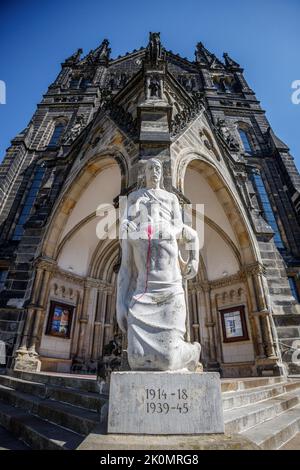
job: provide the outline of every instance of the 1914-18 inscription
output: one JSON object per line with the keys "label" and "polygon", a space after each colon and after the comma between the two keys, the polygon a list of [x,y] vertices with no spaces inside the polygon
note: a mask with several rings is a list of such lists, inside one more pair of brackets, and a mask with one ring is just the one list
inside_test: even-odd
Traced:
{"label": "1914-18 inscription", "polygon": [[146,409],[146,413],[150,413],[167,414],[171,412],[176,412],[180,414],[187,414],[190,410],[189,401],[188,403],[189,396],[187,390],[178,388],[177,391],[167,392],[163,389],[159,388],[156,389],[152,388],[145,388],[146,402],[145,400]]}
{"label": "1914-18 inscription", "polygon": [[125,371],[123,372],[113,372],[111,376],[108,427],[108,433],[149,434],[195,434],[224,432],[220,381],[218,373],[210,373],[198,374],[187,371],[173,372],[151,372]]}

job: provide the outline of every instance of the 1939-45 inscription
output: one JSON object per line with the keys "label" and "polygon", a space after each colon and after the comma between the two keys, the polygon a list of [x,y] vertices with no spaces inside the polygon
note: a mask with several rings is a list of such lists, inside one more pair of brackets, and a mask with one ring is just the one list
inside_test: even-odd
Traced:
{"label": "1939-45 inscription", "polygon": [[173,391],[169,392],[162,388],[145,388],[145,409],[146,413],[157,414],[167,414],[173,412],[180,414],[186,414],[190,412],[189,396],[186,388],[179,388]]}
{"label": "1939-45 inscription", "polygon": [[108,433],[125,434],[173,435],[217,433],[224,432],[220,379],[218,374],[213,372],[200,374],[183,370],[179,372],[127,371],[113,372],[111,376],[108,427]]}

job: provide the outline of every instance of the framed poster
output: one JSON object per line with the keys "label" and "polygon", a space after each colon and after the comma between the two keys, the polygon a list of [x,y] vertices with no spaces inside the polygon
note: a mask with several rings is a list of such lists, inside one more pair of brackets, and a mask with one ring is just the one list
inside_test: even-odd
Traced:
{"label": "framed poster", "polygon": [[239,306],[218,311],[220,312],[221,318],[222,327],[223,335],[223,341],[226,343],[231,342],[249,340],[246,321],[245,316],[245,310],[244,306]]}
{"label": "framed poster", "polygon": [[69,305],[54,301],[51,301],[50,304],[49,314],[47,326],[45,334],[62,338],[70,338],[71,327],[73,314],[74,306]]}

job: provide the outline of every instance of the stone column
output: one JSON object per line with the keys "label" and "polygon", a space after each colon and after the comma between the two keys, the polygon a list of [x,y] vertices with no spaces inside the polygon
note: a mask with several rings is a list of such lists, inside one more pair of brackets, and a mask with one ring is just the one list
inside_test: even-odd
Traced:
{"label": "stone column", "polygon": [[[34,310],[33,308],[28,308],[27,314],[25,322],[24,330],[22,334],[22,338],[20,346],[18,350],[17,349],[17,354],[23,354],[27,352],[28,340],[30,332],[31,328],[32,330],[32,325]],[[37,269],[33,288],[32,300],[32,304],[33,306],[36,302],[37,297],[43,271],[42,269]]]}
{"label": "stone column", "polygon": [[276,358],[274,346],[274,341],[269,318],[270,312],[268,302],[267,304],[266,294],[264,290],[264,283],[262,278],[262,274],[259,272],[253,275],[254,284],[256,288],[257,298],[258,314],[259,314],[262,333],[262,337],[267,357],[272,359]]}
{"label": "stone column", "polygon": [[38,352],[36,350],[36,346],[39,339],[40,339],[38,334],[41,329],[41,323],[44,317],[43,315],[46,301],[46,294],[48,290],[49,281],[51,272],[47,271],[43,271],[43,278],[42,282],[41,287],[37,301],[37,305],[35,308],[36,313],[35,314],[33,328],[31,338],[31,342],[29,350],[29,354],[33,356],[38,356]]}
{"label": "stone column", "polygon": [[248,307],[249,315],[249,319],[251,323],[252,329],[252,337],[255,350],[256,356],[259,360],[266,357],[262,335],[262,330],[258,313],[256,289],[254,285],[252,273],[245,273],[245,284],[247,288]]}
{"label": "stone column", "polygon": [[88,309],[88,305],[90,298],[90,293],[91,287],[85,285],[83,297],[83,306],[80,318],[79,319],[80,326],[79,330],[79,334],[77,351],[76,356],[82,359],[86,359],[85,355],[86,355],[84,346],[84,342],[86,330],[86,328],[88,321],[88,317],[87,313]]}
{"label": "stone column", "polygon": [[218,363],[217,353],[216,334],[215,330],[216,322],[213,317],[211,295],[211,289],[208,283],[203,286],[203,289],[205,298],[206,310],[205,325],[208,331],[209,343],[209,350],[210,362],[214,368]]}
{"label": "stone column", "polygon": [[[44,269],[38,268],[37,270],[33,287],[32,302],[28,309],[28,316],[27,316],[21,344],[20,348],[16,351],[16,355],[14,367],[15,370],[35,371],[39,371],[41,367],[41,363],[38,358],[38,355],[35,351],[34,344],[32,344],[32,340],[33,336],[37,330],[40,315],[37,311],[37,307],[39,300],[41,291],[43,291],[44,285],[42,281],[45,273]],[[29,349],[26,348],[29,344]]]}
{"label": "stone column", "polygon": [[71,358],[72,358],[76,357],[76,353],[79,339],[80,329],[80,325],[79,320],[81,317],[83,305],[82,291],[78,291],[77,293],[76,304],[76,316],[74,326],[74,330],[73,336],[71,340],[71,349],[70,347]]}
{"label": "stone column", "polygon": [[87,304],[88,309],[86,314],[88,319],[86,327],[85,338],[85,347],[87,358],[88,360],[92,359],[93,347],[94,331],[94,327],[96,316],[97,303],[98,287],[98,282],[91,279],[88,280],[90,291],[89,301]]}
{"label": "stone column", "polygon": [[107,297],[107,292],[104,290],[100,290],[98,294],[98,298],[96,316],[94,326],[93,344],[92,353],[92,359],[95,360],[99,359],[102,355],[103,347],[104,327]]}

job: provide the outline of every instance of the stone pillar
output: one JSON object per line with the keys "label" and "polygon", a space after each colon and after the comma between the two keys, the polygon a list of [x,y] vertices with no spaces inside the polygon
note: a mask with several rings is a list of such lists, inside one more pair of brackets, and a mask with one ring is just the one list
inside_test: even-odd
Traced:
{"label": "stone pillar", "polygon": [[76,304],[76,317],[74,327],[74,331],[72,339],[70,351],[71,357],[72,358],[76,357],[77,347],[79,339],[80,330],[80,326],[79,319],[81,318],[83,305],[83,297],[82,293],[78,291],[77,293]]}
{"label": "stone pillar", "polygon": [[218,368],[219,364],[217,354],[216,331],[215,332],[216,322],[214,318],[212,310],[213,308],[211,297],[211,289],[208,283],[203,286],[203,289],[205,298],[206,310],[205,325],[208,331],[209,343],[209,361],[213,369]]}
{"label": "stone pillar", "polygon": [[92,358],[95,360],[99,359],[102,355],[103,350],[104,328],[105,317],[107,297],[107,291],[101,290],[98,295],[98,300],[96,316],[95,324],[94,329],[93,354]]}
{"label": "stone pillar", "polygon": [[254,285],[253,277],[251,273],[245,273],[245,283],[247,287],[247,292],[249,317],[250,323],[251,321],[253,343],[257,359],[262,359],[266,357],[263,339],[262,334],[262,330],[258,313],[256,289]]}
{"label": "stone pillar", "polygon": [[255,288],[256,293],[257,305],[257,310],[260,320],[261,329],[263,342],[266,354],[267,357],[271,359],[277,359],[275,352],[274,345],[274,341],[269,318],[270,313],[269,306],[267,302],[266,294],[264,290],[264,282],[263,282],[261,270],[253,274],[253,280]]}
{"label": "stone pillar", "polygon": [[91,287],[87,286],[85,286],[84,291],[83,302],[83,306],[80,318],[79,319],[80,326],[79,329],[79,334],[77,351],[76,356],[82,359],[86,359],[86,354],[84,342],[86,330],[86,328],[88,321],[88,316],[87,314],[88,310],[88,306],[90,298],[90,293]]}
{"label": "stone pillar", "polygon": [[88,321],[86,326],[85,339],[85,347],[87,361],[92,359],[93,349],[94,330],[94,326],[96,318],[97,301],[98,293],[98,282],[91,279],[88,280],[90,291],[89,300],[87,304],[87,310],[86,314]]}
{"label": "stone pillar", "polygon": [[[32,347],[32,336],[37,329],[36,306],[38,303],[40,296],[41,290],[43,291],[44,284],[42,282],[43,276],[45,271],[41,268],[37,268],[33,289],[32,299],[32,303],[29,307],[20,348],[16,352],[16,356],[14,366],[14,370],[39,371],[41,367],[41,363],[38,359],[38,355]],[[28,345],[31,346],[27,349]]]}
{"label": "stone pillar", "polygon": [[33,327],[29,349],[29,353],[33,356],[38,356],[38,352],[36,350],[37,343],[40,338],[39,338],[38,334],[41,329],[41,323],[44,317],[43,312],[44,314],[44,308],[46,301],[46,294],[48,290],[50,274],[52,274],[48,271],[43,271],[43,278],[42,282],[41,287],[37,301],[37,307],[35,307],[35,314]]}

